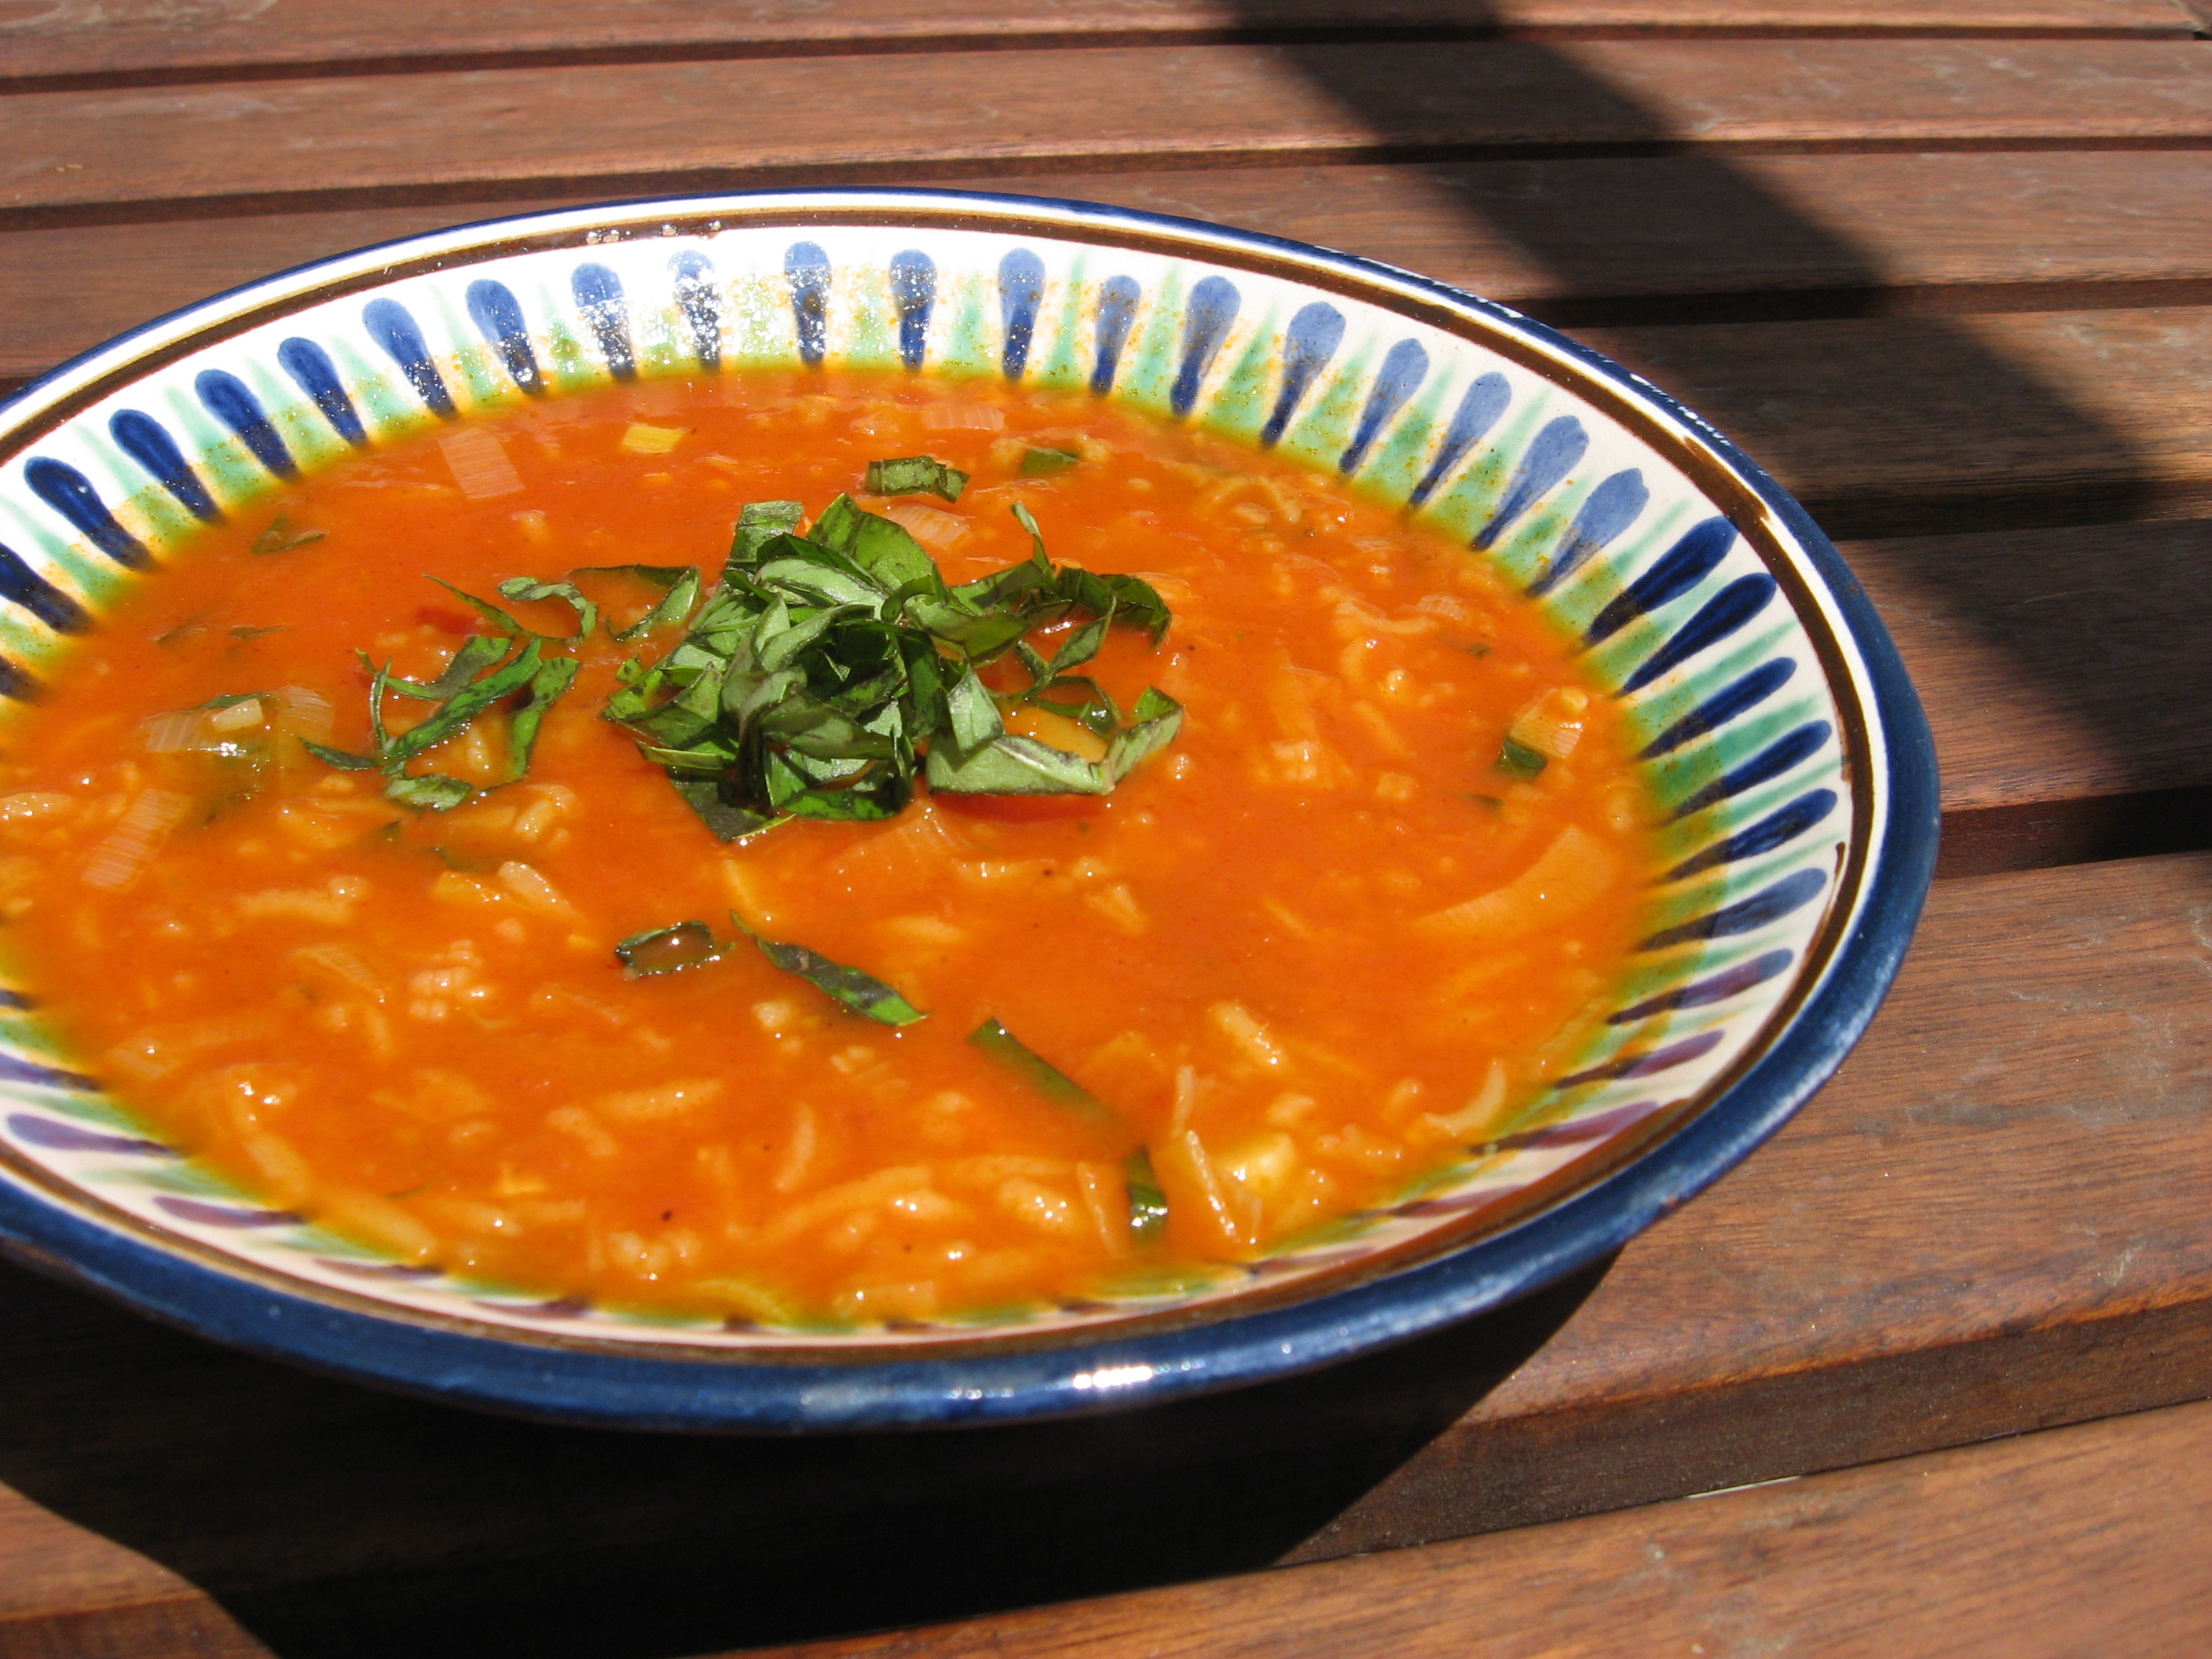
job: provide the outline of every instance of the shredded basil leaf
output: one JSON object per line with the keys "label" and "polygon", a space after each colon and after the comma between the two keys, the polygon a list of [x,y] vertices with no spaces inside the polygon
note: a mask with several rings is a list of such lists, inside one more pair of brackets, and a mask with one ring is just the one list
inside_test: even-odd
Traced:
{"label": "shredded basil leaf", "polygon": [[1093,1095],[1024,1045],[995,1017],[988,1017],[969,1034],[969,1042],[1018,1075],[1022,1079],[1048,1098],[1081,1111],[1084,1115],[1103,1118],[1111,1115],[1106,1107]]}
{"label": "shredded basil leaf", "polygon": [[380,763],[374,756],[356,754],[327,746],[303,738],[299,740],[308,751],[326,763],[338,769],[354,771],[376,770]]}
{"label": "shredded basil leaf", "polygon": [[384,793],[387,799],[408,806],[440,811],[450,810],[469,800],[475,792],[473,787],[460,780],[436,774],[416,775],[396,773],[387,775]]}
{"label": "shredded basil leaf", "polygon": [[748,934],[776,968],[804,979],[848,1008],[886,1025],[904,1026],[927,1018],[894,988],[860,969],[830,960],[803,945],[770,940],[753,932],[735,912],[731,913],[733,923]]}
{"label": "shredded basil leaf", "polygon": [[252,555],[263,556],[294,550],[325,538],[328,532],[319,529],[296,530],[287,514],[280,514],[256,538],[249,549]]}
{"label": "shredded basil leaf", "polygon": [[501,581],[496,588],[503,598],[529,603],[558,599],[570,605],[579,615],[576,632],[568,638],[580,641],[595,631],[599,620],[598,606],[568,581],[544,582],[518,576]]}
{"label": "shredded basil leaf", "polygon": [[614,952],[627,976],[634,978],[681,971],[714,962],[722,953],[708,923],[690,919],[673,926],[639,933],[616,944]]}
{"label": "shredded basil leaf", "polygon": [[1082,461],[1080,452],[1051,447],[1033,447],[1026,449],[1020,471],[1024,477],[1052,476],[1072,469]]}
{"label": "shredded basil leaf", "polygon": [[1166,1196],[1158,1182],[1147,1149],[1140,1147],[1124,1162],[1124,1174],[1128,1201],[1130,1231],[1139,1241],[1151,1241],[1163,1235],[1170,1214]]}
{"label": "shredded basil leaf", "polygon": [[969,475],[927,455],[923,456],[874,460],[867,464],[864,488],[870,495],[893,495],[933,493],[949,501],[957,501],[969,483]]}
{"label": "shredded basil leaf", "polygon": [[1547,758],[1542,752],[1521,744],[1509,736],[1504,741],[1500,756],[1496,764],[1497,769],[1519,780],[1530,781],[1540,775],[1548,764]]}

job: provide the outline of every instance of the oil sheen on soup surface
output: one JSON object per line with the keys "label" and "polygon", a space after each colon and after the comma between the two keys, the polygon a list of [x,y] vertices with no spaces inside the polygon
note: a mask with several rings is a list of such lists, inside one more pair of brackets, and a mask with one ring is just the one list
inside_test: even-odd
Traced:
{"label": "oil sheen on soup surface", "polygon": [[[75,647],[49,696],[15,723],[0,781],[0,897],[12,966],[83,1066],[178,1144],[266,1199],[395,1256],[485,1282],[724,1318],[811,1325],[927,1318],[1171,1285],[1313,1235],[1498,1133],[1589,1038],[1632,938],[1653,815],[1603,699],[1589,696],[1561,643],[1485,561],[1289,464],[1079,398],[818,373],[641,386],[550,402],[341,463],[214,530]],[[1009,796],[932,791],[879,821],[793,819],[726,842],[608,707],[687,625],[651,615],[689,566],[711,596],[744,503],[798,499],[811,520],[842,492],[901,526],[960,585],[1030,556],[1024,506],[1056,564],[1141,575],[1172,613],[1163,638],[1118,615],[1083,668],[1126,723],[1149,685],[1182,707],[1181,730],[1104,794]],[[389,744],[528,631],[544,661],[578,659],[514,781],[526,685],[410,763],[467,798],[395,803],[384,775],[318,757],[371,752],[371,673],[383,667],[431,690],[383,697]],[[1006,726],[1097,765],[1105,739],[1013,694],[1093,616],[1078,607],[984,670]],[[927,454],[973,476],[957,497],[865,493],[870,461]],[[854,969],[927,1017],[889,1024],[788,969],[811,962]],[[499,598],[497,584],[573,573],[599,601],[594,631],[563,596]],[[616,944],[695,920],[625,954]]]}

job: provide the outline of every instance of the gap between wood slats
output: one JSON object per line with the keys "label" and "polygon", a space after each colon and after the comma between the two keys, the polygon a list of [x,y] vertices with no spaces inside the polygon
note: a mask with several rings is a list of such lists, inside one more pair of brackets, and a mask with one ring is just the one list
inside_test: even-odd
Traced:
{"label": "gap between wood slats", "polygon": [[2212,143],[2212,58],[2180,42],[1647,42],[1100,50],[1081,54],[945,54],[911,59],[891,100],[871,65],[838,58],[306,81],[240,88],[27,94],[0,100],[0,228],[236,212],[824,181],[909,179],[929,174],[1516,156],[2200,148]]}
{"label": "gap between wood slats", "polygon": [[387,0],[370,11],[351,0],[295,0],[276,10],[256,7],[240,17],[131,4],[64,9],[15,22],[0,93],[246,80],[779,57],[1215,44],[1322,44],[1379,40],[1574,40],[1680,38],[2128,40],[2189,38],[2201,26],[2173,0],[2051,0],[2046,3],[1965,5],[1935,0],[1858,0],[1844,4],[1790,0],[1708,0],[1702,4],[1594,0],[1311,0],[1041,6],[1016,0],[948,9],[935,0],[887,0],[782,16],[755,8],[709,9],[680,3],[598,4],[478,3],[462,10],[416,0]]}
{"label": "gap between wood slats", "polygon": [[974,1620],[956,1625],[775,1650],[760,1659],[939,1659],[988,1652],[1083,1659],[1330,1655],[1343,1659],[1574,1659],[1590,1655],[1944,1655],[1948,1659],[2050,1659],[2070,1654],[2128,1654],[2138,1659],[2192,1659],[2212,1648],[2212,1591],[2203,1566],[2203,1534],[2212,1522],[2212,1405],[2191,1405],[1960,1450],[1400,1554]]}
{"label": "gap between wood slats", "polygon": [[2212,1158],[2212,1006],[2203,994],[2212,860],[2199,855],[1945,884],[1884,1012],[1836,1079],[1745,1165],[1596,1269],[1501,1315],[1298,1380],[1143,1413],[1015,1430],[778,1443],[671,1439],[548,1429],[376,1395],[221,1352],[5,1268],[0,1280],[0,1479],[55,1520],[0,1504],[0,1605],[16,1620],[170,1602],[170,1574],[201,1589],[286,1659],[446,1651],[485,1659],[643,1659],[975,1613],[1515,1527],[2194,1399],[2212,1387],[2212,1236],[2203,1227],[2203,1170]]}

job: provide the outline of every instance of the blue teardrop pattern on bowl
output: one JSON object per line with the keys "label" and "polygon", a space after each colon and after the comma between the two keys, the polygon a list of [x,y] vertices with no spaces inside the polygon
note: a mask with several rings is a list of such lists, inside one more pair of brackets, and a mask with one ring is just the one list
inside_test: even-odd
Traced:
{"label": "blue teardrop pattern on bowl", "polygon": [[1516,467],[1504,496],[1490,519],[1472,540],[1475,548],[1486,550],[1494,545],[1498,537],[1564,479],[1582,459],[1589,447],[1588,434],[1579,420],[1569,415],[1554,418],[1536,434]]}
{"label": "blue teardrop pattern on bowl", "polygon": [[1504,374],[1492,370],[1479,376],[1469,385],[1449,423],[1436,456],[1409,495],[1408,507],[1417,509],[1427,501],[1442,483],[1458,469],[1476,444],[1492,428],[1511,404],[1511,386]]}
{"label": "blue teardrop pattern on bowl", "polygon": [[340,380],[335,365],[320,345],[296,335],[281,343],[276,354],[280,365],[307,395],[340,436],[354,448],[367,448],[370,440],[358,413]]}
{"label": "blue teardrop pattern on bowl", "polygon": [[626,297],[618,276],[606,265],[593,261],[576,266],[571,274],[571,294],[595,338],[610,374],[618,382],[635,381],[637,372]]}
{"label": "blue teardrop pattern on bowl", "polygon": [[168,1159],[180,1158],[184,1154],[163,1143],[143,1138],[103,1132],[48,1118],[21,1113],[11,1115],[6,1121],[9,1130],[25,1142],[47,1150]]}
{"label": "blue teardrop pattern on bowl", "polygon": [[1793,677],[1797,665],[1793,658],[1772,659],[1728,684],[1655,736],[1636,757],[1640,762],[1656,759],[1694,740],[1714,732],[1771,696]]}
{"label": "blue teardrop pattern on bowl", "polygon": [[1778,778],[1825,747],[1832,734],[1832,726],[1823,719],[1798,726],[1737,766],[1727,770],[1675,805],[1668,821],[1678,822],[1738,794]]}
{"label": "blue teardrop pattern on bowl", "polygon": [[1623,1053],[1601,1064],[1557,1080],[1553,1087],[1562,1090],[1583,1087],[1592,1084],[1655,1075],[1689,1063],[1711,1052],[1723,1039],[1723,1031],[1712,1030],[1656,1048]]}
{"label": "blue teardrop pattern on bowl", "polygon": [[814,241],[792,243],[785,254],[784,269],[790,291],[798,350],[803,364],[809,368],[820,368],[826,352],[828,302],[832,270],[827,253]]}
{"label": "blue teardrop pattern on bowl", "polygon": [[911,248],[893,256],[888,270],[894,311],[898,319],[899,356],[902,364],[908,371],[919,371],[925,360],[928,327],[936,297],[936,265],[927,253]]}
{"label": "blue teardrop pattern on bowl", "polygon": [[1045,269],[1042,260],[1032,249],[1018,248],[1008,251],[1000,262],[996,278],[1000,292],[1002,344],[1000,363],[1002,374],[1010,382],[1020,382],[1025,371],[1044,291]]}
{"label": "blue teardrop pattern on bowl", "polygon": [[1840,800],[1835,791],[1822,787],[1802,795],[1744,830],[1717,841],[1667,872],[1665,881],[1681,880],[1726,864],[1763,856],[1784,847],[1829,817]]}
{"label": "blue teardrop pattern on bowl", "polygon": [[1133,329],[1142,289],[1134,278],[1117,275],[1102,284],[1096,307],[1095,362],[1089,384],[1091,392],[1102,397],[1111,392],[1117,374],[1120,362]]}
{"label": "blue teardrop pattern on bowl", "polygon": [[1224,277],[1211,275],[1194,284],[1186,305],[1178,369],[1170,393],[1170,407],[1177,418],[1188,417],[1195,404],[1200,383],[1235,323],[1243,302],[1237,288]]}
{"label": "blue teardrop pattern on bowl", "polygon": [[684,250],[672,256],[668,264],[678,307],[690,331],[694,357],[702,369],[710,374],[719,371],[721,362],[720,316],[713,262],[696,250]]}
{"label": "blue teardrop pattern on bowl", "polygon": [[297,477],[299,467],[288,446],[251,389],[239,377],[226,371],[211,369],[201,372],[194,380],[194,389],[202,404],[241,441],[261,465],[275,476],[288,479]]}
{"label": "blue teardrop pattern on bowl", "polygon": [[487,344],[492,346],[501,360],[510,379],[526,396],[544,397],[547,389],[532,346],[529,327],[520,305],[509,288],[496,280],[486,278],[471,282],[465,292],[465,307]]}
{"label": "blue teardrop pattern on bowl", "polygon": [[1418,341],[1408,338],[1395,343],[1386,354],[1351,441],[1338,460],[1339,471],[1346,475],[1356,473],[1377,436],[1426,380],[1430,367],[1427,351]]}
{"label": "blue teardrop pattern on bowl", "polygon": [[1826,872],[1814,866],[1798,870],[1750,896],[1650,936],[1638,945],[1639,951],[1656,952],[1680,945],[1741,935],[1760,928],[1798,908],[1819,895],[1826,884]]}
{"label": "blue teardrop pattern on bowl", "polygon": [[1280,354],[1279,388],[1274,406],[1259,436],[1262,449],[1275,447],[1317,373],[1333,358],[1344,336],[1346,323],[1341,311],[1323,301],[1305,305],[1293,317],[1285,331]]}
{"label": "blue teardrop pattern on bowl", "polygon": [[91,616],[76,600],[41,576],[21,556],[4,544],[0,544],[0,597],[21,607],[58,634],[71,635],[84,632],[93,624]]}
{"label": "blue teardrop pattern on bowl", "polygon": [[1729,1000],[1786,971],[1796,957],[1792,951],[1779,948],[1735,964],[1710,977],[1676,988],[1608,1016],[1609,1024],[1634,1024],[1667,1013],[1713,1006]]}
{"label": "blue teardrop pattern on bowl", "polygon": [[27,462],[23,471],[30,489],[70,526],[114,562],[129,569],[143,571],[153,568],[153,562],[144,545],[117,521],[87,477],[75,467],[48,457],[37,457]]}
{"label": "blue teardrop pattern on bowl", "polygon": [[459,411],[450,392],[434,362],[419,325],[404,305],[387,297],[368,301],[361,313],[365,331],[387,353],[425,405],[442,420],[458,419]]}
{"label": "blue teardrop pattern on bowl", "polygon": [[109,432],[123,452],[147,471],[173,498],[203,523],[221,523],[222,512],[168,431],[152,417],[137,410],[127,409],[117,412],[109,422]]}
{"label": "blue teardrop pattern on bowl", "polygon": [[1642,513],[1650,496],[1639,470],[1632,468],[1614,474],[1600,483],[1582,505],[1542,573],[1525,590],[1530,598],[1541,598],[1574,574],[1592,557],[1618,538]]}

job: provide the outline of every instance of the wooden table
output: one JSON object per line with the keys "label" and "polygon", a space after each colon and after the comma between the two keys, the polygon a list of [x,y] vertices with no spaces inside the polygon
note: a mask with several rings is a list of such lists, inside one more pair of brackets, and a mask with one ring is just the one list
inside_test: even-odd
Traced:
{"label": "wooden table", "polygon": [[682,1655],[794,1642],[817,1654],[2205,1653],[2211,1648],[2212,1279],[2212,9],[2170,0],[375,0],[0,4],[0,376],[12,384],[143,318],[276,267],[448,222],[614,195],[817,181],[933,181],[1096,198],[1236,223],[1372,254],[1502,299],[1574,330],[1712,416],[1808,502],[1881,603],[1929,703],[1945,764],[1944,876],[1888,1007],[1839,1077],[1746,1167],[1596,1271],[1495,1318],[1304,1380],[1131,1417],[951,1436],[762,1443],[644,1439],[515,1424],[387,1398],[220,1352],[14,1271],[0,1276],[0,1656]]}

